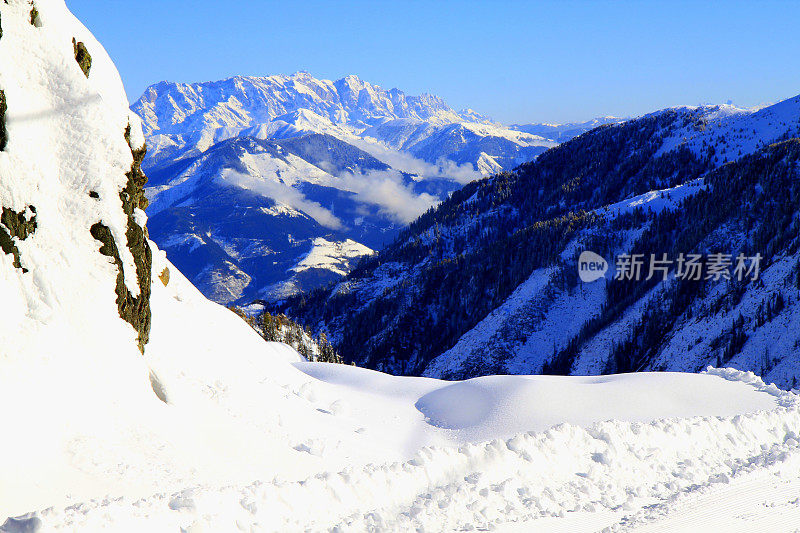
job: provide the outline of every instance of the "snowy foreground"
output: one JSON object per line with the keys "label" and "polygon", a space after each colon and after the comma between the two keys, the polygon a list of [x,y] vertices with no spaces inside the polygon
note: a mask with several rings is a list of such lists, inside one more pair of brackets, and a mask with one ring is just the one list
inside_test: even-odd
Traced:
{"label": "snowy foreground", "polygon": [[[160,275],[171,266],[153,243],[152,328],[144,355],[139,352],[135,330],[119,316],[114,292],[118,273],[131,293],[140,295],[132,252],[121,245],[119,266],[101,253],[88,228],[102,220],[118,243],[125,243],[126,222],[119,196],[142,136],[136,117],[131,116],[118,74],[102,48],[58,0],[39,0],[33,25],[28,0],[0,1],[0,86],[8,100],[8,145],[0,153],[0,205],[38,220],[35,233],[15,242],[23,268],[14,265],[13,255],[0,255],[0,531],[226,532],[231,531],[437,531],[498,529],[508,531],[595,531],[606,527],[620,531],[793,531],[800,526],[800,402],[797,397],[735,370],[713,370],[703,374],[645,374],[588,378],[490,377],[457,383],[423,378],[397,378],[352,367],[309,363],[284,344],[267,344],[235,314],[208,301],[172,267],[170,279]],[[72,37],[84,43],[94,59],[88,78],[75,62]],[[135,225],[144,226],[147,216],[137,208]],[[122,134],[130,122],[130,147]]]}
{"label": "snowy foreground", "polygon": [[[166,390],[169,404],[160,403],[140,373],[114,376],[129,394],[106,404],[84,387],[72,398],[49,396],[40,398],[47,428],[38,421],[3,445],[0,515],[16,516],[40,508],[40,512],[20,519],[48,531],[365,531],[454,530],[551,531],[699,531],[719,525],[725,531],[794,531],[800,522],[800,403],[797,396],[763,384],[756,376],[732,370],[712,370],[704,374],[643,374],[577,378],[498,376],[453,383],[424,378],[399,378],[349,366],[305,362],[288,346],[265,343],[231,312],[207,301],[179,274],[154,293],[154,312],[158,317],[145,361]],[[62,368],[59,376],[79,380],[78,369]],[[43,439],[32,440],[28,431],[38,431]]]}

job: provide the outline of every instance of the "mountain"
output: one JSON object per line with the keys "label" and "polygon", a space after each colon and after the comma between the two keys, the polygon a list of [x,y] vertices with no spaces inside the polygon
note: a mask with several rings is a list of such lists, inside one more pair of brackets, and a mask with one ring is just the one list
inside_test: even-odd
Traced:
{"label": "mountain", "polygon": [[551,139],[560,142],[564,142],[602,125],[624,122],[627,119],[609,116],[597,118],[583,122],[556,124],[541,123],[531,124],[512,125],[511,129]]}
{"label": "mountain", "polygon": [[[347,365],[308,361],[285,343],[265,342],[264,337],[292,342],[315,360],[329,350],[322,336],[315,338],[281,317],[252,324],[202,296],[149,238],[143,175],[144,138],[138,119],[129,110],[120,77],[104,49],[59,0],[0,1],[0,411],[4,425],[0,446],[0,530],[6,533],[50,531],[385,531],[534,529],[640,529],[681,520],[726,530],[761,530],[778,520],[792,524],[798,515],[800,403],[797,396],[733,369],[712,369],[702,374],[645,373],[608,377],[493,376],[462,382],[401,378]],[[319,253],[304,257],[303,266],[327,263],[329,245],[315,240]]]}
{"label": "mountain", "polygon": [[[402,227],[469,181],[530,160],[557,143],[534,135],[505,128],[470,110],[459,114],[433,95],[409,96],[396,89],[386,90],[351,76],[336,81],[318,80],[304,72],[290,76],[240,77],[214,82],[188,85],[162,82],[148,88],[132,109],[141,116],[149,151],[142,164],[150,178],[148,214],[153,238],[174,262],[205,295],[221,303],[246,303],[255,299],[276,300],[323,285],[342,277],[361,258],[393,241]],[[322,239],[332,244],[326,254],[343,253],[309,270],[299,266]]]}
{"label": "mountain", "polygon": [[[367,260],[337,285],[278,307],[316,331],[325,331],[344,358],[357,364],[394,373],[458,379],[495,373],[595,374],[648,370],[696,371],[708,365],[729,365],[756,373],[783,386],[794,386],[800,374],[800,339],[796,330],[800,281],[800,222],[797,167],[800,150],[800,96],[757,111],[721,106],[669,109],[629,121],[600,127],[564,143],[513,171],[469,184],[410,225],[395,242]],[[759,280],[676,280],[676,262],[682,254],[763,256]],[[670,280],[612,280],[616,258],[630,252],[672,259]],[[587,249],[605,257],[612,266],[604,281],[583,284],[578,277],[578,256]]]}
{"label": "mountain", "polygon": [[[397,89],[387,91],[351,75],[336,81],[314,79],[308,72],[299,72],[291,76],[247,77],[239,76],[217,82],[194,84],[159,83],[148,88],[136,105],[143,119],[143,129],[146,135],[156,132],[173,133],[204,129],[211,125],[213,129],[244,127],[267,122],[276,117],[302,109],[307,109],[336,123],[364,125],[376,119],[404,118],[443,123],[463,121],[461,116],[448,107],[442,99],[432,95],[408,96]],[[232,112],[235,106],[239,112]],[[179,112],[188,109],[189,113]]]}
{"label": "mountain", "polygon": [[[433,95],[409,96],[397,89],[386,90],[351,75],[336,81],[316,79],[306,72],[299,72],[291,76],[245,77],[239,76],[215,82],[184,84],[163,82],[149,87],[132,108],[142,119],[145,136],[154,139],[155,150],[147,157],[153,162],[178,149],[187,150],[192,148],[203,151],[213,143],[236,135],[255,126],[292,124],[299,130],[309,128],[316,132],[360,135],[369,129],[369,137],[386,142],[408,127],[433,127],[425,133],[417,131],[418,137],[426,137],[440,128],[459,123],[485,124],[484,136],[504,136],[508,130],[497,124],[490,124],[489,119],[470,110],[459,113],[448,107],[442,99]],[[527,145],[536,143],[544,147],[553,146],[545,139],[532,135],[517,135]],[[296,120],[296,113],[301,113],[301,121]],[[384,126],[379,130],[369,128]]]}
{"label": "mountain", "polygon": [[[156,176],[148,189],[150,226],[153,237],[167,252],[169,257],[205,294],[219,303],[246,302],[256,299],[275,299],[324,284],[343,275],[359,258],[392,241],[408,221],[460,187],[454,180],[432,177],[425,179],[395,170],[364,151],[326,134],[310,134],[279,140],[261,140],[250,137],[236,137],[220,142],[196,157],[190,156],[165,172],[151,172]],[[327,253],[335,255],[311,270],[299,268],[322,240],[330,243]]]}

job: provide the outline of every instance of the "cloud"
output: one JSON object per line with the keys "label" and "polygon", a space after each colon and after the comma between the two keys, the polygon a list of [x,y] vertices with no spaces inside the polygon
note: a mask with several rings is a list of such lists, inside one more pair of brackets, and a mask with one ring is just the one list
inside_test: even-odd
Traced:
{"label": "cloud", "polygon": [[270,180],[266,180],[253,176],[228,170],[222,174],[221,179],[238,187],[253,191],[281,203],[303,212],[324,226],[336,230],[344,229],[344,224],[332,212],[317,202],[309,200],[299,191],[281,182]]}
{"label": "cloud", "polygon": [[439,198],[427,193],[416,193],[410,185],[406,183],[403,174],[396,170],[372,170],[367,172],[345,173],[338,175],[342,188],[355,193],[358,200],[364,203],[378,206],[381,213],[391,217],[405,224],[410,223],[426,211],[440,202]]}
{"label": "cloud", "polygon": [[481,173],[475,169],[473,165],[469,163],[459,164],[444,158],[439,159],[435,165],[417,158],[407,153],[391,149],[377,141],[361,138],[356,140],[350,139],[347,142],[368,153],[377,159],[385,163],[394,169],[428,178],[439,178],[451,180],[463,185],[483,177]]}
{"label": "cloud", "polygon": [[[414,186],[403,173],[416,175],[426,178],[446,179],[463,185],[483,176],[470,164],[458,164],[443,158],[434,165],[408,154],[391,149],[376,141],[361,139],[347,139],[350,143],[390,166],[389,170],[362,170],[348,171],[337,174],[335,187],[355,194],[358,201],[366,205],[377,206],[381,214],[404,224],[412,222],[430,208],[441,202],[440,198],[425,192],[421,193],[414,190]],[[308,199],[300,191],[279,181],[234,172],[229,170],[221,178],[229,183],[253,191],[305,213],[323,226],[336,230],[345,229],[345,224],[328,209],[319,203]],[[317,166],[333,175],[335,171],[333,165],[318,161]]]}

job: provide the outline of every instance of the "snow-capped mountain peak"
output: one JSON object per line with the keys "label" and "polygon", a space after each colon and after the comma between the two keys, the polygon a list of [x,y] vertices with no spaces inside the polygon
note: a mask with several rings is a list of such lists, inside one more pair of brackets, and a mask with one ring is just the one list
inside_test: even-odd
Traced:
{"label": "snow-capped mountain peak", "polygon": [[305,71],[289,75],[276,75],[263,77],[237,76],[215,82],[188,84],[163,82],[150,86],[132,108],[142,117],[145,134],[164,133],[180,133],[209,128],[243,128],[266,122],[301,109],[308,109],[336,124],[360,127],[380,119],[405,118],[443,123],[461,121],[461,116],[446,105],[441,98],[431,95],[410,96],[397,89],[385,90],[351,75],[334,81],[315,78]]}
{"label": "snow-capped mountain peak", "polygon": [[[132,108],[141,115],[150,150],[142,165],[151,177],[151,226],[155,240],[164,245],[169,255],[209,297],[221,302],[275,293],[270,286],[314,288],[308,281],[328,282],[328,275],[305,276],[300,284],[289,267],[297,262],[299,255],[313,250],[316,237],[339,243],[352,239],[371,250],[391,241],[404,223],[408,223],[466,182],[528,162],[557,143],[538,135],[509,129],[473,111],[455,112],[439,97],[428,93],[413,97],[396,88],[387,90],[351,75],[335,81],[319,79],[304,71],[293,74],[261,77],[237,76],[214,82],[187,84],[161,82],[150,87]],[[292,239],[277,234],[264,216],[274,217],[270,201],[293,207],[301,216],[279,217]],[[238,238],[230,217],[250,217],[256,212],[263,220],[244,242]],[[252,260],[253,265],[244,266],[255,243],[270,259]],[[222,217],[221,206],[238,191],[244,193]],[[351,267],[356,262],[342,254],[341,265]],[[329,274],[340,276],[343,270],[331,268]],[[244,248],[228,257],[240,244]]]}

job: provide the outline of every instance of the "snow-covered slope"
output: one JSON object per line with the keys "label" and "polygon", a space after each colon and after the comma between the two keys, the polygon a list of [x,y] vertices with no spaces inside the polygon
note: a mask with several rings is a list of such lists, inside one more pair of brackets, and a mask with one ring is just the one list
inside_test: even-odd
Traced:
{"label": "snow-covered slope", "polygon": [[[647,368],[667,370],[687,370],[702,368],[715,360],[760,374],[767,379],[791,388],[800,377],[797,292],[800,261],[796,251],[797,215],[790,215],[780,227],[791,243],[784,249],[770,249],[774,255],[766,254],[759,282],[734,290],[721,283],[665,328],[671,331]],[[510,373],[542,372],[557,353],[582,336],[607,304],[607,286],[581,284],[578,290],[562,290],[556,287],[565,269],[575,269],[574,249],[593,241],[585,235],[574,241],[572,249],[563,256],[562,268],[538,269],[502,304],[425,369],[425,376],[461,376],[470,363],[488,353],[507,353],[502,366]],[[800,134],[800,96],[757,110],[744,110],[730,106],[676,107],[680,125],[661,140],[655,157],[685,149],[707,160],[709,168],[714,168]],[[632,328],[651,317],[653,308],[663,307],[670,289],[661,286],[648,292],[617,318],[577,349],[569,370],[577,375],[607,372],[609,359],[627,339]],[[598,209],[594,212],[609,220],[641,210],[652,216],[668,211],[693,210],[697,203],[686,205],[686,200],[709,188],[702,177],[667,189],[650,191]],[[756,216],[752,199],[734,197],[734,216],[702,241],[700,251],[722,246],[746,246],[748,235],[772,230],[746,228],[748,224],[735,221],[737,217]],[[616,254],[631,248],[648,224],[620,239]],[[758,182],[765,174],[781,171],[769,166],[747,176],[757,190],[764,190]],[[727,351],[738,322],[743,322],[741,345]],[[772,193],[784,201],[792,195],[787,187],[777,186]],[[683,216],[686,222],[701,226],[705,220]],[[788,200],[787,211],[798,209],[792,200]],[[725,197],[726,183],[715,197]],[[789,173],[788,184],[798,179]],[[754,225],[765,222],[760,215]]]}
{"label": "snow-covered slope", "polygon": [[708,155],[715,165],[721,165],[756,151],[773,143],[795,137],[800,136],[800,95],[769,106],[758,109],[743,109],[728,105],[677,108],[683,113],[691,115],[692,119],[674,132],[666,139],[659,153],[666,153],[680,147],[684,147],[699,155]]}
{"label": "snow-covered slope", "polygon": [[[278,299],[337,280],[354,266],[358,258],[392,240],[405,223],[433,205],[459,186],[457,182],[440,178],[424,179],[394,170],[366,152],[327,135],[310,134],[301,137],[278,140],[262,140],[240,137],[223,141],[196,157],[188,158],[174,174],[156,172],[148,192],[151,202],[148,212],[152,237],[166,251],[170,259],[206,295],[219,303],[248,302],[257,298]],[[339,244],[325,252],[331,259],[301,274],[295,268],[310,253],[314,252],[316,240]]]}
{"label": "snow-covered slope", "polygon": [[373,254],[373,250],[351,239],[337,242],[332,242],[320,237],[313,240],[311,250],[305,255],[292,267],[287,271],[292,274],[289,278],[265,287],[258,296],[262,300],[272,301],[284,299],[302,292],[307,292],[312,289],[340,279],[350,272],[360,259]]}
{"label": "snow-covered slope", "polygon": [[[447,142],[469,152],[474,151],[476,141],[489,142],[493,139],[504,139],[512,141],[503,146],[495,146],[491,156],[510,158],[521,148],[540,147],[519,155],[517,159],[528,160],[553,143],[544,138],[509,129],[471,111],[459,113],[449,108],[441,98],[433,95],[410,96],[397,89],[386,90],[351,75],[336,81],[316,79],[305,71],[289,76],[247,77],[239,76],[220,81],[192,84],[161,82],[150,87],[131,108],[142,117],[144,131],[154,148],[147,160],[148,167],[178,157],[181,152],[204,151],[215,143],[230,137],[259,135],[263,138],[283,138],[303,132],[326,133],[350,142],[366,137],[378,140],[389,148],[413,153],[412,146],[436,135],[446,135],[447,128],[454,124],[469,124],[470,138],[448,136]],[[419,146],[418,151],[429,164],[452,154],[443,150],[427,153]],[[474,167],[477,159],[465,157],[457,163],[467,163]]]}
{"label": "snow-covered slope", "polygon": [[[556,142],[502,126],[472,111],[458,113],[447,106],[442,99],[431,95],[409,96],[396,89],[386,90],[351,76],[336,81],[318,80],[303,72],[291,76],[243,77],[198,84],[156,83],[132,107],[142,118],[150,150],[142,165],[152,180],[148,192],[154,240],[166,250],[170,259],[208,296],[221,303],[244,302],[257,297],[278,298],[321,286],[339,277],[342,271],[316,269],[322,275],[298,283],[289,267],[310,250],[314,237],[341,242],[350,239],[374,250],[393,240],[400,228],[443,199],[462,184],[531,160]],[[231,231],[235,220],[244,228],[254,228],[252,212],[272,207],[263,203],[280,205],[281,219],[276,225],[262,215],[261,231]],[[235,196],[238,210],[209,210],[209,199]],[[236,170],[236,180],[223,177],[226,169]],[[227,231],[218,231],[221,215],[228,224]],[[292,243],[278,243],[286,233],[292,234]],[[286,210],[292,210],[289,230]],[[348,257],[340,257],[341,265],[350,262]]]}
{"label": "snow-covered slope", "polygon": [[511,126],[512,129],[552,139],[558,142],[564,142],[602,125],[620,123],[627,119],[609,116],[595,118],[585,122],[554,124],[543,123],[529,124],[516,124]]}
{"label": "snow-covered slope", "polygon": [[[795,98],[757,111],[718,106],[671,108],[618,124],[608,124],[562,144],[512,172],[470,184],[412,224],[397,241],[367,261],[342,282],[310,300],[289,302],[281,309],[316,331],[325,331],[347,361],[394,373],[456,379],[495,373],[554,373],[595,374],[618,371],[657,370],[697,371],[709,365],[731,364],[789,388],[800,380],[797,289],[800,285],[800,222],[797,173],[799,104]],[[650,256],[661,258],[666,252],[673,274],[681,255],[725,253],[731,257],[761,255],[760,280],[703,279],[699,284],[647,281]],[[586,249],[604,255],[611,266],[605,282],[580,283],[577,256]],[[642,283],[623,284],[612,280],[615,258],[632,251],[642,254]]]}

